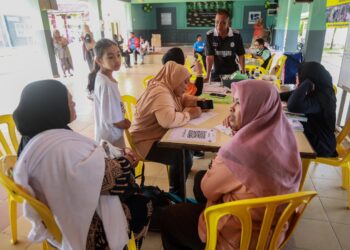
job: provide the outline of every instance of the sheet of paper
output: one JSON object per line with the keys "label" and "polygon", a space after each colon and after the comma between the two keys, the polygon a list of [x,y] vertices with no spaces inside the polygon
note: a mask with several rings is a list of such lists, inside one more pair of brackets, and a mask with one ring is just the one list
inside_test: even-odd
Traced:
{"label": "sheet of paper", "polygon": [[194,119],[189,121],[189,124],[196,125],[201,125],[199,124],[203,123],[213,117],[217,115],[217,113],[213,112],[202,112],[200,117]]}
{"label": "sheet of paper", "polygon": [[182,140],[184,140],[194,142],[215,142],[216,140],[216,131],[213,129],[206,129],[188,128],[184,128],[180,127],[182,128],[174,128],[170,136],[171,139]]}
{"label": "sheet of paper", "polygon": [[222,124],[218,124],[220,125],[215,126],[215,130],[216,129],[225,134],[229,136],[232,136],[232,129],[230,128],[228,128],[222,125]]}
{"label": "sheet of paper", "polygon": [[292,126],[293,130],[298,131],[304,131],[304,127],[303,126],[300,122],[301,121],[290,119],[288,119],[290,125]]}

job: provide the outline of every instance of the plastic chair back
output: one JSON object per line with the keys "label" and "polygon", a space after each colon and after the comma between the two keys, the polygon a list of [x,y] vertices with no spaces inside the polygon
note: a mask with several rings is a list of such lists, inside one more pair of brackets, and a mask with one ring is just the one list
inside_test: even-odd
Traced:
{"label": "plastic chair back", "polygon": [[[4,133],[0,130],[0,145],[1,143],[0,152],[0,156],[5,155],[7,155],[16,154],[18,147],[18,142],[15,130],[15,123],[14,123],[12,115],[8,114],[6,115],[0,115],[0,125],[4,124],[5,125],[7,126],[7,130],[9,137],[10,141],[6,140]],[[2,153],[1,147],[2,147],[4,151]]]}
{"label": "plastic chair back", "polygon": [[[29,194],[22,188],[15,183],[5,172],[5,170],[10,168],[5,165],[9,164],[3,158],[0,162],[1,166],[0,171],[0,182],[4,187],[9,194],[14,197],[18,197],[22,200],[27,201],[36,211],[40,216],[43,222],[43,223],[50,233],[59,244],[62,240],[62,235],[60,230],[55,221],[52,213],[46,205],[39,201]],[[43,243],[46,244],[48,243]]]}
{"label": "plastic chair back", "polygon": [[[237,217],[240,221],[242,230],[241,232],[240,250],[245,250],[249,248],[251,240],[253,225],[250,210],[254,208],[265,208],[265,213],[262,221],[256,249],[281,249],[289,239],[297,223],[310,201],[318,193],[311,191],[306,192],[301,192],[283,195],[235,201],[217,205],[211,206],[205,209],[204,214],[206,223],[207,235],[207,239],[206,250],[216,250],[218,223],[220,218],[227,215],[232,215]],[[286,222],[290,222],[285,239],[280,246],[277,246],[282,230]],[[279,218],[275,218],[275,215],[277,208],[280,212],[283,207],[283,210]],[[272,228],[271,240],[268,239]],[[273,226],[274,218],[276,222]]]}
{"label": "plastic chair back", "polygon": [[248,75],[253,75],[256,68],[257,67],[259,68],[260,74],[261,75],[265,75],[267,73],[265,69],[263,67],[254,65],[245,65],[245,72],[247,72],[250,74]]}
{"label": "plastic chair back", "polygon": [[287,56],[283,55],[282,56],[278,58],[276,63],[275,68],[277,65],[278,69],[275,74],[277,78],[281,79],[282,71],[285,65],[286,59],[287,61]]}
{"label": "plastic chair back", "polygon": [[146,89],[148,85],[149,80],[153,79],[155,77],[152,75],[148,75],[150,76],[146,76],[143,80],[143,88]]}
{"label": "plastic chair back", "polygon": [[275,53],[272,53],[270,60],[267,65],[266,67],[266,71],[269,72],[271,68],[272,63],[274,59]]}

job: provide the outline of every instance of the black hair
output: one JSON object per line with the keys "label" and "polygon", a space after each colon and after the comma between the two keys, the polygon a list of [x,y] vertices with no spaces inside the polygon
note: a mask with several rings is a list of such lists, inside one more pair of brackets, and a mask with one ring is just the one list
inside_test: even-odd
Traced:
{"label": "black hair", "polygon": [[[119,48],[117,43],[109,39],[101,39],[95,43],[97,44],[95,45],[94,50],[96,57],[97,58],[101,59],[102,58],[104,54],[106,49],[112,46],[116,46]],[[89,73],[88,78],[88,83],[87,88],[90,93],[92,93],[94,90],[95,85],[95,81],[97,73],[100,69],[100,67],[96,61],[94,61],[94,69]]]}
{"label": "black hair", "polygon": [[183,52],[181,48],[175,47],[170,49],[164,54],[164,55],[162,58],[162,62],[163,66],[166,62],[170,61],[173,61],[179,64],[184,65],[185,63],[185,57]]}
{"label": "black hair", "polygon": [[230,14],[228,10],[224,9],[219,9],[216,14],[219,15],[224,15],[228,18],[230,19]]}
{"label": "black hair", "polygon": [[264,45],[265,44],[265,40],[263,38],[259,38],[255,40],[259,45]]}
{"label": "black hair", "polygon": [[201,34],[197,34],[196,38],[199,39],[197,38],[202,37],[202,35]]}

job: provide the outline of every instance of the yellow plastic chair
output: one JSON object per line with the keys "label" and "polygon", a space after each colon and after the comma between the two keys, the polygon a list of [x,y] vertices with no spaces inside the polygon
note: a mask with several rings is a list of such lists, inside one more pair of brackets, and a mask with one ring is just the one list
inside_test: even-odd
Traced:
{"label": "yellow plastic chair", "polygon": [[257,67],[259,68],[260,74],[261,75],[265,75],[267,73],[265,69],[263,67],[254,65],[245,65],[245,72],[249,72],[250,75],[253,75],[256,68]]}
{"label": "yellow plastic chair", "polygon": [[[21,202],[26,201],[29,205],[33,207],[40,216],[44,225],[53,237],[56,242],[61,243],[62,241],[62,234],[58,226],[50,209],[44,204],[29,194],[22,188],[13,181],[12,177],[12,173],[13,165],[16,160],[16,156],[4,156],[0,158],[0,183],[6,190],[10,194],[8,195],[15,198],[17,202]],[[131,238],[128,244],[128,249],[132,250],[136,250],[136,246],[134,236],[132,232]],[[45,240],[43,243],[42,248],[44,250],[56,249]]]}
{"label": "yellow plastic chair", "polygon": [[149,80],[153,79],[155,77],[152,75],[148,75],[150,76],[146,76],[143,80],[143,88],[146,89],[148,85]]}
{"label": "yellow plastic chair", "polygon": [[198,53],[196,53],[197,57],[199,61],[202,66],[202,72],[204,79],[207,75],[207,72],[205,68],[205,64],[203,64],[207,62],[203,62],[203,58],[202,55],[201,55]]}
{"label": "yellow plastic chair", "polygon": [[[8,115],[0,115],[0,125],[6,125],[7,129],[6,134],[9,135],[5,137],[4,133],[0,129],[0,156],[6,156],[6,160],[7,164],[11,166],[11,168],[5,170],[10,174],[12,173],[12,168],[15,164],[17,159],[16,154],[18,147],[18,142],[15,130],[15,124],[12,115],[6,114]],[[8,192],[8,205],[11,233],[11,243],[16,245],[17,239],[17,202],[23,202],[18,196],[13,196],[12,193]],[[10,140],[6,140],[7,137]],[[1,149],[2,146],[2,151]]]}
{"label": "yellow plastic chair", "polygon": [[275,53],[272,53],[270,60],[266,67],[266,71],[269,72],[271,68],[272,63],[274,59]]}
{"label": "yellow plastic chair", "polygon": [[[287,61],[287,56],[283,55],[282,56],[278,58],[276,63],[274,67],[278,66],[278,69],[275,74],[278,79],[282,79],[281,78],[282,71],[285,65],[286,59]],[[270,71],[271,73],[271,70]]]}
{"label": "yellow plastic chair", "polygon": [[0,115],[0,125],[7,125],[7,131],[9,135],[10,139],[11,142],[7,141],[6,138],[1,130],[0,131],[0,144],[4,151],[3,153],[0,148],[0,152],[0,156],[5,155],[16,154],[18,147],[18,142],[15,130],[15,124],[13,120],[12,115],[6,114],[8,115]]}
{"label": "yellow plastic chair", "polygon": [[[254,208],[266,208],[260,231],[256,249],[270,249],[268,250],[282,249],[290,237],[306,207],[312,199],[317,193],[312,191],[307,192],[301,192],[290,194],[267,197],[235,201],[217,205],[211,206],[205,209],[204,214],[206,223],[207,237],[206,250],[214,250],[216,249],[218,225],[219,219],[227,215],[232,215],[237,217],[240,221],[242,229],[241,233],[240,250],[247,250],[250,244],[252,232],[252,220],[250,210]],[[281,234],[283,228],[286,222],[290,222],[285,239],[282,244],[278,246],[278,240]],[[275,216],[275,212],[277,208],[281,209],[285,204],[283,212],[273,227],[271,227]],[[271,229],[273,229],[270,242],[268,240]]]}
{"label": "yellow plastic chair", "polygon": [[335,84],[333,84],[333,89],[336,96],[337,93],[337,85]]}
{"label": "yellow plastic chair", "polygon": [[[141,156],[132,140],[130,132],[126,128],[125,133],[127,139],[131,148],[138,156],[140,160],[136,168],[135,169],[135,176],[137,177],[141,177],[141,184],[145,183],[144,182],[144,163],[147,162],[151,162],[141,157]],[[122,98],[126,112],[125,117],[131,121],[133,120],[133,107],[135,107],[137,103],[137,101],[135,97],[128,95],[123,95]],[[169,177],[169,167],[170,166],[166,165],[167,171]]]}
{"label": "yellow plastic chair", "polygon": [[350,148],[345,148],[343,145],[344,140],[346,137],[350,132],[350,118],[349,118],[342,130],[338,135],[336,138],[336,149],[338,153],[338,157],[332,157],[328,158],[318,157],[314,160],[316,166],[320,163],[325,164],[336,167],[341,167],[342,169],[342,187],[343,189],[347,189],[348,193],[348,207],[350,210]]}

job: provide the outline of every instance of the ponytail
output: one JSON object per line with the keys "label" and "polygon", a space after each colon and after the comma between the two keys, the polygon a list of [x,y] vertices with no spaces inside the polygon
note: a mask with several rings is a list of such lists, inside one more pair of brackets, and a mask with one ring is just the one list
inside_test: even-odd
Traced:
{"label": "ponytail", "polygon": [[88,82],[87,89],[91,95],[94,92],[95,82],[96,77],[97,73],[100,69],[100,67],[98,63],[94,62],[94,69],[89,73],[88,78]]}

